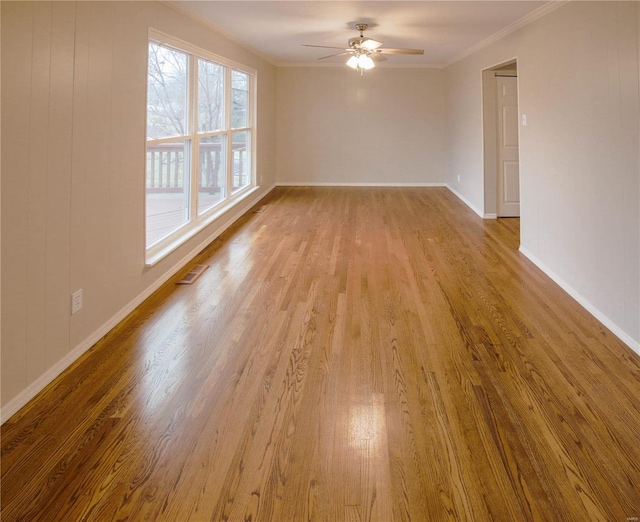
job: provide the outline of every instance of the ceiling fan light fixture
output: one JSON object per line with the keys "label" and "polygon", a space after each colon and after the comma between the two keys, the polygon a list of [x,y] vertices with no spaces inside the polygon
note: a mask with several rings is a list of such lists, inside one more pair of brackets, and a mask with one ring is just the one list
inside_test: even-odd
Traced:
{"label": "ceiling fan light fixture", "polygon": [[363,54],[357,59],[359,68],[366,70],[370,69],[376,66],[375,65],[375,64],[371,57],[366,54]]}
{"label": "ceiling fan light fixture", "polygon": [[352,55],[345,64],[354,69],[357,69],[359,64],[359,60],[357,56],[353,55]]}

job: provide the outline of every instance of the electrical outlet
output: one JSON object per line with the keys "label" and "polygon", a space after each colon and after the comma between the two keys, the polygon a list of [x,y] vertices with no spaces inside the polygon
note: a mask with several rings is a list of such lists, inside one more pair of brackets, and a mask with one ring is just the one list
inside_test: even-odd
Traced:
{"label": "electrical outlet", "polygon": [[457,181],[460,182],[461,180],[461,176],[459,175],[457,175]]}
{"label": "electrical outlet", "polygon": [[82,309],[83,298],[82,289],[79,289],[71,295],[71,315],[75,314]]}

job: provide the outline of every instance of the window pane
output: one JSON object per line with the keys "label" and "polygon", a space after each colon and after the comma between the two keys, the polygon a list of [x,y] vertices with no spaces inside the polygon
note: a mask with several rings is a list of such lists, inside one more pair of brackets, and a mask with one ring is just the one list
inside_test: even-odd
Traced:
{"label": "window pane", "polygon": [[146,186],[146,247],[150,246],[174,231],[188,221],[189,217],[189,140],[180,142],[168,143],[147,147]]}
{"label": "window pane", "polygon": [[250,184],[251,179],[250,136],[250,132],[246,131],[236,132],[232,134],[232,152],[233,164],[232,193]]}
{"label": "window pane", "polygon": [[198,214],[201,214],[225,198],[226,190],[226,174],[227,140],[226,135],[209,137],[200,139],[200,179],[198,197]]}
{"label": "window pane", "polygon": [[198,131],[203,132],[222,130],[224,118],[224,67],[220,65],[204,60],[198,59]]}
{"label": "window pane", "polygon": [[243,128],[248,127],[249,86],[249,82],[250,78],[248,74],[233,70],[232,75],[232,128]]}
{"label": "window pane", "polygon": [[187,101],[188,59],[187,54],[150,42],[149,47],[148,78],[147,111],[147,139],[155,139],[173,136],[179,136],[187,134]]}

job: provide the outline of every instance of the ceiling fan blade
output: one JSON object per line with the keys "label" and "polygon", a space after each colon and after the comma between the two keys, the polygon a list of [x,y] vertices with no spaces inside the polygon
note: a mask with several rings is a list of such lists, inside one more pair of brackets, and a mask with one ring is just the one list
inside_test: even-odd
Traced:
{"label": "ceiling fan blade", "polygon": [[423,55],[425,50],[415,49],[392,48],[378,48],[375,52],[386,54],[406,54]]}
{"label": "ceiling fan blade", "polygon": [[367,38],[360,42],[360,47],[361,47],[368,50],[373,50],[379,48],[382,44],[383,43],[369,38]]}
{"label": "ceiling fan blade", "polygon": [[320,60],[332,57],[350,54],[352,54],[351,52],[345,51],[343,52],[337,53],[321,57],[318,58],[318,60]]}
{"label": "ceiling fan blade", "polygon": [[369,54],[369,55],[374,61],[379,62],[386,61],[387,59],[385,56],[380,53],[374,52],[372,53]]}
{"label": "ceiling fan blade", "polygon": [[328,46],[320,45],[304,44],[300,44],[303,46],[318,48],[337,49],[344,50],[342,51],[347,51],[348,49],[341,47]]}

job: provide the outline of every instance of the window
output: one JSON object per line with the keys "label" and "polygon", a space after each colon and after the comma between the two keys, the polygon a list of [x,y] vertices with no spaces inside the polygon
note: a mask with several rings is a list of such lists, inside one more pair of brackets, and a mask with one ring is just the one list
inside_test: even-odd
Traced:
{"label": "window", "polygon": [[255,186],[255,180],[252,150],[255,144],[254,115],[255,72],[249,69],[153,31],[150,37],[148,53],[146,171],[146,242],[147,262],[159,257],[190,237],[222,212],[237,202]]}

